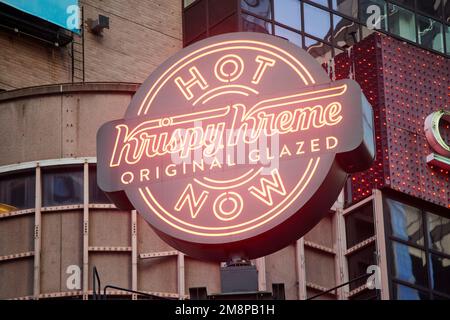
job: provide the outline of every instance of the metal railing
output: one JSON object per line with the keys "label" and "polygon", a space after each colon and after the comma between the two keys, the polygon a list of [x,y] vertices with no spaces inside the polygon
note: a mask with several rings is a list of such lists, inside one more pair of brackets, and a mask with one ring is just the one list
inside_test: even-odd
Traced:
{"label": "metal railing", "polygon": [[133,290],[113,285],[108,285],[104,286],[102,295],[101,288],[101,282],[99,274],[95,265],[93,268],[93,300],[107,300],[108,297],[107,292],[108,289],[113,289],[143,296],[156,300],[174,300],[174,298],[163,297],[156,295],[144,292]]}
{"label": "metal railing", "polygon": [[336,290],[342,287],[352,283],[358,281],[362,279],[368,278],[376,273],[373,270],[371,273],[365,274],[348,281],[332,288],[315,295],[306,299],[307,300],[311,300],[326,294]]}

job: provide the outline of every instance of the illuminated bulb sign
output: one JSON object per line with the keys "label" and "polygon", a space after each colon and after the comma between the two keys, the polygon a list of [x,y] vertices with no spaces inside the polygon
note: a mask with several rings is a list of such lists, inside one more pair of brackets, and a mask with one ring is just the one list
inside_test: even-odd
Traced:
{"label": "illuminated bulb sign", "polygon": [[432,148],[436,153],[432,153],[427,156],[427,163],[435,166],[440,167],[446,170],[450,170],[450,147],[444,139],[441,134],[440,129],[440,124],[445,122],[450,125],[450,111],[441,110],[431,113],[426,119],[424,128],[426,137],[428,142]]}
{"label": "illuminated bulb sign", "polygon": [[233,33],[209,38],[183,49],[158,67],[143,84],[133,98],[123,119],[107,123],[100,128],[97,138],[98,184],[120,208],[137,210],[162,238],[173,247],[197,258],[224,261],[235,257],[254,258],[274,252],[298,239],[326,216],[342,188],[348,173],[366,169],[371,165],[375,154],[372,110],[357,83],[351,80],[332,82],[319,64],[303,50],[280,38],[257,33]]}

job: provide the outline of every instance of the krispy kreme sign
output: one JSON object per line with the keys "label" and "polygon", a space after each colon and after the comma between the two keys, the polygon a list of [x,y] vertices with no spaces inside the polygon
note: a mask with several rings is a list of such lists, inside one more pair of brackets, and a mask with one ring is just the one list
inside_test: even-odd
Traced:
{"label": "krispy kreme sign", "polygon": [[153,72],[134,96],[123,118],[103,125],[97,135],[98,184],[120,208],[136,209],[165,241],[174,247],[194,257],[213,260],[225,260],[235,257],[255,258],[278,250],[302,236],[324,217],[336,199],[349,173],[368,168],[374,159],[373,118],[371,108],[357,83],[351,80],[331,82],[322,67],[304,51],[284,40],[273,36],[253,33],[234,33],[209,38],[181,50]]}

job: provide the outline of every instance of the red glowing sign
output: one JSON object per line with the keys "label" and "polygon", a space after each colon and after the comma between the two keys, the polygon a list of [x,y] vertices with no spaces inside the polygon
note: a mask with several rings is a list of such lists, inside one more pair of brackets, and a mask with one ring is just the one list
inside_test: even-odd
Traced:
{"label": "red glowing sign", "polygon": [[161,237],[172,246],[194,257],[216,260],[226,260],[234,256],[253,258],[274,252],[300,237],[314,226],[329,210],[341,189],[348,173],[369,168],[374,156],[373,119],[371,108],[356,82],[347,80],[332,83],[320,65],[304,51],[284,40],[271,36],[253,33],[234,33],[206,39],[182,50],[159,67],[144,83],[134,97],[123,119],[107,123],[99,130],[97,140],[99,185],[119,207],[138,210]]}

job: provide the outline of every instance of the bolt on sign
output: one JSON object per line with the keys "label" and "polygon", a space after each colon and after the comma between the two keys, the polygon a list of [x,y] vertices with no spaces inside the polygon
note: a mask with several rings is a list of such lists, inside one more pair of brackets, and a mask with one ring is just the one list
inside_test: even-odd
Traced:
{"label": "bolt on sign", "polygon": [[440,128],[442,124],[447,123],[447,129],[450,122],[450,111],[441,110],[432,113],[425,119],[425,123],[424,128],[427,141],[435,152],[428,155],[427,158],[427,163],[434,166],[440,167],[446,170],[450,170],[450,146],[444,139],[441,134]]}
{"label": "bolt on sign", "polygon": [[257,33],[232,33],[209,38],[183,49],[163,63],[142,85],[131,101],[124,118],[104,124],[97,135],[98,184],[120,208],[136,209],[165,241],[175,248],[197,258],[223,261],[236,258],[254,258],[272,253],[291,243],[306,233],[325,216],[336,199],[349,173],[367,169],[373,161],[375,153],[372,110],[357,83],[351,80],[331,82],[323,68],[306,52],[281,38]]}

